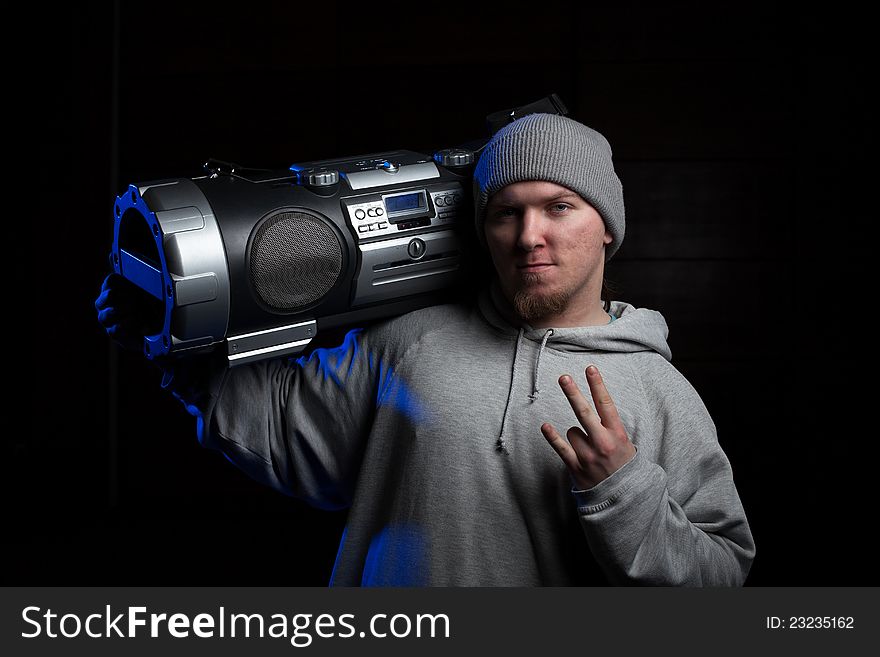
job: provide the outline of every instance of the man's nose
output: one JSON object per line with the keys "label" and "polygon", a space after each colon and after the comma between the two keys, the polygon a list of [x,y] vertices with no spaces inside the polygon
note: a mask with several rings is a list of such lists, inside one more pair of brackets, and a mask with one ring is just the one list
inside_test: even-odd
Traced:
{"label": "man's nose", "polygon": [[528,208],[523,212],[518,239],[518,246],[522,249],[528,251],[534,250],[537,247],[544,244],[544,219],[538,209]]}

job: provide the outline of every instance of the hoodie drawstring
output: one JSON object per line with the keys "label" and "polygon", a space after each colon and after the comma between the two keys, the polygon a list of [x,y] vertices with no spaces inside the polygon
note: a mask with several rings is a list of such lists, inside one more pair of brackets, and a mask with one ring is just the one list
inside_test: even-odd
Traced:
{"label": "hoodie drawstring", "polygon": [[552,328],[545,332],[537,358],[534,370],[533,387],[533,392],[529,395],[529,399],[532,401],[536,400],[539,393],[537,386],[539,371],[540,359],[548,339],[554,332]]}
{"label": "hoodie drawstring", "polygon": [[[513,362],[512,372],[508,395],[504,410],[500,434],[497,439],[495,446],[497,451],[505,453],[509,453],[503,437],[505,431],[510,403],[512,396],[512,389],[516,378],[518,355],[520,344],[524,333],[524,329],[520,328],[517,339]],[[534,401],[537,397],[539,392],[537,385],[539,370],[541,356],[549,338],[554,333],[553,329],[548,329],[545,333],[536,359],[535,368],[533,379],[533,391],[529,396],[529,400]]]}

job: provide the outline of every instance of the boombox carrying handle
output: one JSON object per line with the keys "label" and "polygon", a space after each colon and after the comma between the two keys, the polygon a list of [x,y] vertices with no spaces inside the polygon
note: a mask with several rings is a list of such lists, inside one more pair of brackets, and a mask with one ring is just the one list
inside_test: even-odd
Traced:
{"label": "boombox carrying handle", "polygon": [[490,136],[463,143],[459,148],[471,151],[475,162],[478,159],[489,140],[501,128],[517,119],[532,113],[550,113],[564,116],[568,114],[568,109],[558,95],[554,93],[537,101],[521,106],[493,112],[486,117],[486,125]]}
{"label": "boombox carrying handle", "polygon": [[565,105],[557,94],[553,94],[534,102],[514,108],[503,110],[489,114],[486,118],[487,127],[491,135],[493,135],[504,126],[523,116],[534,113],[545,113],[563,115],[568,115],[568,110]]}

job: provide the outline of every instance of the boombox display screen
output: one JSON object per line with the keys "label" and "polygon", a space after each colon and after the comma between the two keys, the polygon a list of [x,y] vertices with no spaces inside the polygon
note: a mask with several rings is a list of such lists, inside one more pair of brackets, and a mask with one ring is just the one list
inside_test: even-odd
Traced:
{"label": "boombox display screen", "polygon": [[389,218],[401,215],[402,214],[407,215],[412,210],[422,210],[426,209],[425,193],[421,190],[420,192],[387,196],[382,197],[385,203]]}
{"label": "boombox display screen", "polygon": [[464,282],[466,254],[472,247],[466,231],[473,226],[470,174],[473,160],[457,152],[454,166],[443,166],[438,158],[404,150],[341,159],[301,163],[279,172],[244,171],[205,164],[209,174],[199,178],[179,178],[134,184],[114,202],[115,228],[111,257],[113,269],[142,289],[152,322],[144,336],[144,354],[151,359],[224,349],[230,365],[301,352],[320,329],[400,314],[434,303]]}

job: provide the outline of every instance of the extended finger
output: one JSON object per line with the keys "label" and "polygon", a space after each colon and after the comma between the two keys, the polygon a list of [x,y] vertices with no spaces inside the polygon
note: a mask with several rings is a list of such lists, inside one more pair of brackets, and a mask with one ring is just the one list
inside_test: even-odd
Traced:
{"label": "extended finger", "polygon": [[601,424],[600,418],[593,409],[580,389],[571,376],[567,375],[560,376],[559,383],[578,419],[587,432],[594,430]]}
{"label": "extended finger", "polygon": [[592,398],[599,416],[604,426],[608,427],[621,422],[615,405],[605,385],[601,375],[595,365],[589,365],[586,370],[586,375]]}
{"label": "extended finger", "polygon": [[562,437],[550,423],[544,423],[541,427],[541,431],[545,438],[551,446],[557,453],[565,464],[571,470],[575,470],[578,466],[578,457],[572,446]]}

